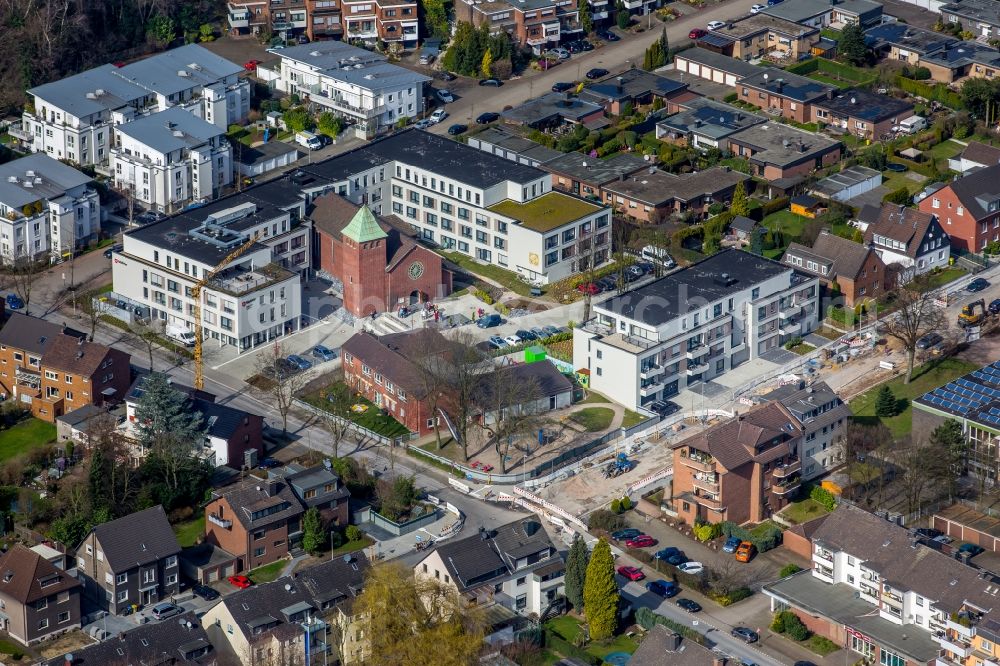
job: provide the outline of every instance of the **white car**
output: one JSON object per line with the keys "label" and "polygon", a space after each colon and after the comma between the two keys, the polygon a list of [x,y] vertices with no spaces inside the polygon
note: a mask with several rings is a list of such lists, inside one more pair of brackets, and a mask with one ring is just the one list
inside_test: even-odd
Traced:
{"label": "white car", "polygon": [[430,119],[423,119],[414,123],[413,126],[414,129],[426,129],[430,127],[430,126],[434,124]]}
{"label": "white car", "polygon": [[704,572],[704,566],[702,563],[695,561],[690,561],[677,566],[678,570],[688,574],[698,574]]}
{"label": "white car", "polygon": [[438,108],[433,112],[429,118],[429,120],[433,125],[440,122],[447,118],[449,114],[442,108]]}
{"label": "white car", "polygon": [[560,47],[557,47],[550,50],[548,54],[556,57],[562,60],[569,59],[571,56],[570,52],[564,48]]}
{"label": "white car", "polygon": [[436,93],[437,98],[444,103],[451,103],[454,101],[454,97],[450,91],[446,89],[439,89]]}
{"label": "white car", "polygon": [[707,30],[711,31],[719,29],[725,27],[726,23],[722,21],[716,21],[712,21],[707,24]]}
{"label": "white car", "polygon": [[750,8],[750,14],[756,14],[766,9],[767,5],[755,4]]}
{"label": "white car", "polygon": [[505,336],[504,339],[509,345],[514,346],[519,344],[523,341],[515,334],[510,334],[512,335]]}

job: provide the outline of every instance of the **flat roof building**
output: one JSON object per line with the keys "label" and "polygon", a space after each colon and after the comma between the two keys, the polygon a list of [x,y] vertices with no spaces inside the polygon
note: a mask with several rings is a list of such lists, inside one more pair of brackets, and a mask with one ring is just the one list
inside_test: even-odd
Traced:
{"label": "flat roof building", "polygon": [[765,122],[765,118],[742,109],[705,98],[700,98],[685,104],[685,109],[656,123],[656,135],[659,139],[692,146],[700,149],[723,148],[725,138],[752,125]]}

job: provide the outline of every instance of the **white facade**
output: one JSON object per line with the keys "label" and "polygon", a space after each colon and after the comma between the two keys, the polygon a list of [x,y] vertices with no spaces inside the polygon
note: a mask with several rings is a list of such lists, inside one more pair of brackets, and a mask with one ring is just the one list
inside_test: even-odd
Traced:
{"label": "white facade", "polygon": [[52,261],[59,261],[73,250],[85,247],[89,242],[97,240],[101,227],[101,214],[99,197],[90,177],[45,155],[31,155],[0,166],[0,257],[5,263],[24,257],[39,258],[48,254]]}
{"label": "white facade", "polygon": [[218,127],[224,132],[230,124],[245,119],[249,112],[251,89],[249,80],[240,77],[241,67],[218,56],[197,45],[187,45],[119,68],[106,65],[28,90],[33,102],[22,115],[22,126],[15,134],[34,152],[44,152],[57,159],[65,159],[84,165],[103,165],[109,160],[113,126],[133,120],[140,116],[178,107]]}
{"label": "white facade", "polygon": [[115,144],[111,151],[111,169],[117,190],[132,190],[136,199],[153,211],[171,212],[192,201],[215,198],[223,188],[233,183],[232,148],[223,131],[215,126],[178,109],[173,108],[161,113],[141,118],[115,128]]}
{"label": "white facade", "polygon": [[804,335],[818,327],[819,296],[818,279],[738,250],[728,250],[623,296],[612,297],[594,306],[594,317],[574,330],[574,366],[589,371],[591,388],[632,409],[675,395],[690,385],[716,377],[779,346],[792,337]]}

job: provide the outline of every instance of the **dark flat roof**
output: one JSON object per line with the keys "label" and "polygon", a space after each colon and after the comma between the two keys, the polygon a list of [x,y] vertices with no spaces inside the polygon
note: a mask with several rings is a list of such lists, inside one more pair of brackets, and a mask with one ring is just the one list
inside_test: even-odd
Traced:
{"label": "dark flat roof", "polygon": [[558,119],[579,122],[586,117],[600,111],[603,106],[567,93],[550,92],[544,95],[528,100],[514,108],[503,111],[500,115],[508,122],[533,126],[552,122]]}
{"label": "dark flat roof", "polygon": [[[641,321],[646,324],[654,326],[663,324],[689,311],[703,307],[705,303],[722,299],[728,295],[784,273],[797,274],[787,266],[751,253],[733,249],[727,249],[651,283],[604,301],[598,307],[620,315]],[[728,282],[721,279],[723,273],[731,278]]]}
{"label": "dark flat roof", "polygon": [[665,96],[686,88],[687,84],[677,81],[640,69],[631,69],[619,75],[606,78],[583,89],[580,96],[601,104],[608,99],[618,100],[641,97],[651,94]]}
{"label": "dark flat roof", "polygon": [[912,113],[914,105],[907,101],[886,95],[873,93],[863,89],[852,88],[844,91],[830,99],[822,99],[814,103],[817,108],[826,109],[836,114],[869,121],[874,123],[887,119],[897,117],[901,120]]}
{"label": "dark flat roof", "polygon": [[623,175],[628,175],[647,167],[648,163],[639,157],[628,154],[621,154],[605,159],[590,157],[577,152],[570,152],[562,155],[545,163],[542,167],[545,170],[567,175],[581,181],[602,184],[617,179]]}
{"label": "dark flat roof", "polygon": [[290,144],[277,141],[272,141],[267,143],[252,147],[246,146],[236,152],[235,157],[236,161],[242,164],[250,165],[257,162],[294,152],[296,153],[296,160],[298,157],[298,151],[296,147]]}
{"label": "dark flat roof", "polygon": [[774,68],[761,68],[759,72],[741,79],[740,84],[794,100],[802,102],[810,102],[830,92],[838,90],[833,86],[827,85],[806,77]]}
{"label": "dark flat roof", "polygon": [[929,53],[959,41],[955,38],[948,35],[897,22],[879,25],[865,31],[865,41],[872,48],[882,48],[889,45],[893,45],[922,54]]}

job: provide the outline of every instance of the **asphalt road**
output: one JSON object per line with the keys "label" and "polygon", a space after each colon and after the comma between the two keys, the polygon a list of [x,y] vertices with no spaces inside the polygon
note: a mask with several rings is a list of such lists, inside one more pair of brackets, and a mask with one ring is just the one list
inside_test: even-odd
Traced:
{"label": "asphalt road", "polygon": [[[429,131],[444,134],[450,124],[471,121],[485,111],[499,112],[507,106],[515,106],[531,98],[550,91],[553,84],[560,81],[584,81],[584,74],[593,67],[608,69],[613,74],[629,69],[632,65],[641,66],[644,53],[650,44],[659,38],[661,31],[654,19],[653,29],[636,35],[627,34],[618,42],[606,43],[603,47],[590,52],[575,54],[568,60],[545,72],[528,72],[520,78],[508,81],[500,88],[478,87],[478,80],[463,77],[451,82],[435,81],[433,86],[440,88],[447,87],[456,96],[456,101],[444,106],[450,117],[443,122],[431,127]],[[666,24],[669,44],[674,48],[690,42],[688,34],[692,28],[702,27],[712,20],[727,20],[747,13],[755,0],[733,0],[711,5],[698,12]]]}

